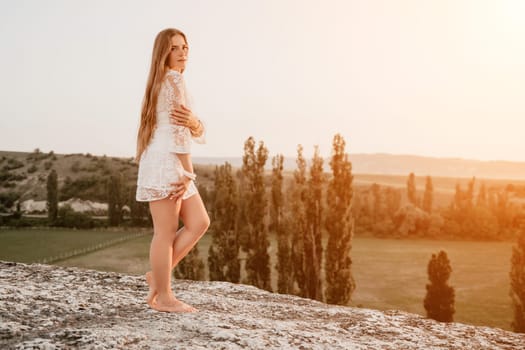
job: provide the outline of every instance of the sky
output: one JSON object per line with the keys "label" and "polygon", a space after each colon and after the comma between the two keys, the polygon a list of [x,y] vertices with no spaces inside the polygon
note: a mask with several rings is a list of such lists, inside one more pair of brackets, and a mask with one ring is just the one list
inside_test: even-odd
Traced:
{"label": "sky", "polygon": [[207,124],[206,145],[194,144],[192,152],[197,157],[219,157],[242,156],[244,141],[250,136],[265,143],[271,157],[279,153],[294,158],[298,144],[303,144],[305,156],[311,156],[315,145],[319,145],[321,155],[329,157],[334,134],[340,133],[346,141],[346,151],[350,153],[384,153],[491,160],[525,161],[525,0],[301,0],[226,0],[150,1],[0,0],[0,150],[75,153],[128,157],[134,156],[137,129],[154,39],[160,30],[170,27],[178,28],[187,35],[190,48],[185,80],[194,102],[193,111]]}

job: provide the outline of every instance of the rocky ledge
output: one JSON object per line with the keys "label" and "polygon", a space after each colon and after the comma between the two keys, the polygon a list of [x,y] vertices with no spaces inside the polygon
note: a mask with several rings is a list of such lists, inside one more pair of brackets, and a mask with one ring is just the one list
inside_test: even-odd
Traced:
{"label": "rocky ledge", "polygon": [[144,301],[148,291],[143,276],[131,276],[122,274],[36,264],[30,265],[0,261],[0,348],[5,349],[200,349],[467,349],[525,349],[525,335],[494,328],[473,326],[459,323],[440,323],[415,314],[393,310],[385,311],[330,305],[296,296],[272,293],[251,286],[224,282],[173,280],[173,288],[177,297],[197,307],[199,313],[159,313],[148,308]]}

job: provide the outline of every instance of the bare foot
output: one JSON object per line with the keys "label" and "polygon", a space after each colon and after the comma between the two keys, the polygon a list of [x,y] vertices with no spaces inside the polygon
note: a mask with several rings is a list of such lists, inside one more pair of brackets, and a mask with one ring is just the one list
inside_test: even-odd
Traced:
{"label": "bare foot", "polygon": [[190,312],[198,312],[200,311],[196,308],[178,299],[175,299],[179,302],[182,303],[185,308],[190,310]]}
{"label": "bare foot", "polygon": [[198,310],[187,304],[173,297],[166,301],[162,300],[158,300],[154,304],[150,305],[152,309],[163,312],[197,312]]}
{"label": "bare foot", "polygon": [[[147,298],[147,303],[151,308],[156,309],[155,305],[157,304],[157,291],[154,289],[153,284],[153,276],[151,271],[148,271],[145,275],[145,277],[150,289]],[[173,301],[183,308],[187,312],[199,312],[197,311],[199,310],[192,306],[187,304],[180,300],[174,297],[173,296]],[[164,311],[162,310],[157,310],[160,311]]]}

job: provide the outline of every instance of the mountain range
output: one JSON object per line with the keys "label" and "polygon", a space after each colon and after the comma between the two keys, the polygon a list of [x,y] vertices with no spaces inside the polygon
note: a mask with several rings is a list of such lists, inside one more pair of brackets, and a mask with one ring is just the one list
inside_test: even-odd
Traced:
{"label": "mountain range", "polygon": [[[455,158],[442,158],[412,155],[400,155],[381,153],[375,154],[349,154],[349,159],[352,163],[352,172],[358,174],[407,175],[412,172],[422,176],[426,175],[457,178],[466,177],[501,179],[525,180],[525,162],[503,161],[489,161]],[[240,167],[242,163],[242,157],[194,157],[194,163],[215,165],[222,164],[227,160],[233,167]],[[296,168],[295,158],[285,157],[283,166],[285,170],[292,170]],[[324,162],[325,171],[329,171],[329,159],[325,157]],[[271,168],[271,158],[266,163],[267,170]]]}

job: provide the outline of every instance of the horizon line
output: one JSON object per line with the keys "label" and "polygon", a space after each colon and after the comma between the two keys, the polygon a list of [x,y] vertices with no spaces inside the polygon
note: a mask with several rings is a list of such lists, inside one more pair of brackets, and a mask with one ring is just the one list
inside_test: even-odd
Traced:
{"label": "horizon line", "polygon": [[[374,152],[367,153],[361,152],[356,153],[350,152],[345,152],[350,156],[362,155],[373,156],[378,156],[382,155],[398,157],[406,157],[429,158],[443,160],[458,160],[465,161],[488,162],[524,163],[525,163],[525,160],[492,159],[486,160],[474,158],[464,158],[456,156],[435,156],[415,154],[400,153]],[[41,153],[48,153],[52,151],[54,154],[63,155],[78,154],[85,155],[90,154],[93,156],[101,157],[105,156],[107,157],[128,158],[132,158],[135,156],[118,156],[106,154],[96,154],[89,152],[58,153],[52,150],[45,152],[38,147],[31,151],[5,150],[0,150],[0,152],[30,153],[33,153],[35,149],[39,149]],[[244,156],[242,155],[215,156],[217,155],[205,156],[194,156],[191,158],[241,158]],[[288,158],[295,159],[298,155],[289,156],[291,155],[283,155],[284,159]],[[321,156],[321,158],[326,159],[330,158],[330,156]],[[309,158],[306,159],[308,162]]]}

